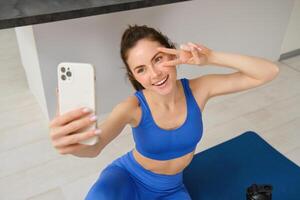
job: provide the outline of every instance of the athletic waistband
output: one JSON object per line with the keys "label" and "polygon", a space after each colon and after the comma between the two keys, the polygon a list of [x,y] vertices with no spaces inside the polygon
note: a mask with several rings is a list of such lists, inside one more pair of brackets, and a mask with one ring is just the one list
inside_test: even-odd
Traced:
{"label": "athletic waistband", "polygon": [[127,169],[128,172],[138,181],[148,189],[157,192],[171,192],[172,190],[176,190],[183,185],[182,178],[183,172],[178,173],[173,175],[158,174],[146,169],[136,161],[133,155],[133,150],[132,150],[127,153],[113,162],[112,164],[114,164],[120,167]]}

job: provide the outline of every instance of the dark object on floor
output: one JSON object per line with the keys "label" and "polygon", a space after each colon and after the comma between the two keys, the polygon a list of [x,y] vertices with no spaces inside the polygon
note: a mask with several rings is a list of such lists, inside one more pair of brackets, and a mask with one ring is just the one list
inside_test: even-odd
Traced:
{"label": "dark object on floor", "polygon": [[244,200],[246,197],[246,191],[248,187],[254,183],[258,185],[267,183],[273,186],[272,197],[273,200],[300,200],[300,167],[298,166],[276,150],[254,132],[249,131],[237,137],[209,149],[195,155],[190,165],[184,170],[183,177],[184,182],[193,200]]}
{"label": "dark object on floor", "polygon": [[254,184],[247,188],[247,194],[246,196],[247,200],[272,200],[272,189],[273,189],[271,185],[258,185]]}

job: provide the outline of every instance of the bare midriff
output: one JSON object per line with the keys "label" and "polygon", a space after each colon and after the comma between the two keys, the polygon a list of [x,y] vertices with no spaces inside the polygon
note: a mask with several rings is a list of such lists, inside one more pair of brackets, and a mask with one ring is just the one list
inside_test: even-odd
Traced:
{"label": "bare midriff", "polygon": [[194,151],[187,154],[181,157],[169,160],[156,160],[148,158],[139,153],[135,148],[133,151],[133,155],[136,161],[144,168],[158,174],[172,175],[176,174],[180,172],[186,167],[188,166],[192,159],[194,154]]}

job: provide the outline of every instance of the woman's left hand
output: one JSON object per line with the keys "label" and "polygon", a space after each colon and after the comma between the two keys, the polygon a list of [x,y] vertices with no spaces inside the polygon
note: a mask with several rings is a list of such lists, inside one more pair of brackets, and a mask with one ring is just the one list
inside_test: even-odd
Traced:
{"label": "woman's left hand", "polygon": [[212,50],[202,45],[189,42],[189,43],[180,46],[180,49],[173,49],[169,48],[159,47],[158,50],[159,51],[164,53],[174,55],[175,59],[168,61],[162,63],[163,66],[175,66],[179,64],[205,65],[209,63],[209,59],[211,55]]}

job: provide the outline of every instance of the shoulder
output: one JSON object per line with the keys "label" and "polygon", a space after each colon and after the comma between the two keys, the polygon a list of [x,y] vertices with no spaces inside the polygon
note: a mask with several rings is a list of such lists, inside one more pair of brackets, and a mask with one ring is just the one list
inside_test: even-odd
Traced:
{"label": "shoulder", "polygon": [[119,110],[117,111],[124,113],[128,113],[129,115],[129,113],[134,111],[135,110],[139,107],[139,103],[138,99],[134,96],[129,96],[114,107],[114,110]]}
{"label": "shoulder", "polygon": [[137,96],[131,95],[133,96],[129,96],[118,104],[118,106],[123,108],[132,109],[136,108],[139,104],[139,102],[137,98],[135,97]]}
{"label": "shoulder", "polygon": [[136,96],[133,95],[128,97],[122,101],[117,105],[115,106],[114,110],[117,112],[121,113],[127,120],[126,120],[130,125],[136,124],[137,119],[139,118],[140,110],[139,106],[139,102]]}
{"label": "shoulder", "polygon": [[201,109],[203,111],[206,104],[209,98],[209,88],[205,86],[207,86],[207,81],[206,76],[203,76],[192,79],[188,79],[189,86],[192,92],[194,97],[198,104],[198,105]]}
{"label": "shoulder", "polygon": [[201,91],[203,93],[205,93],[205,90],[207,90],[207,84],[208,80],[207,79],[208,77],[204,75],[193,79],[190,79],[188,80],[189,84],[190,87],[194,94],[195,93],[199,93]]}
{"label": "shoulder", "polygon": [[217,94],[217,92],[213,92],[219,88],[223,88],[223,87],[228,85],[232,82],[229,80],[231,80],[235,73],[231,74],[211,74],[203,75],[201,76],[190,80],[190,84],[192,89],[196,94],[200,94],[206,96],[207,99],[211,99],[210,98],[222,94]]}

